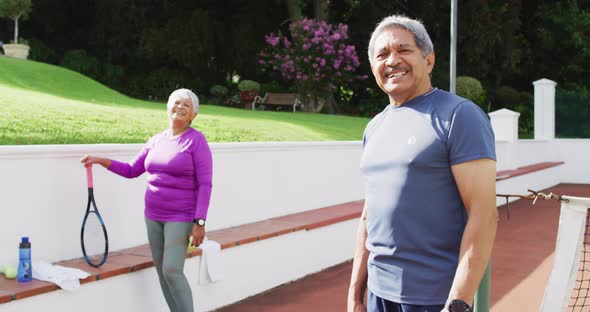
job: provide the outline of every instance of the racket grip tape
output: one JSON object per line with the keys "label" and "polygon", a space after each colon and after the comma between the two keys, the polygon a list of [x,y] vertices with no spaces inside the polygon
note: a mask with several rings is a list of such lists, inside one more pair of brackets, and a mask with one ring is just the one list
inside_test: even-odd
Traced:
{"label": "racket grip tape", "polygon": [[87,165],[86,168],[87,178],[87,182],[88,188],[93,188],[93,182],[92,169],[92,165]]}

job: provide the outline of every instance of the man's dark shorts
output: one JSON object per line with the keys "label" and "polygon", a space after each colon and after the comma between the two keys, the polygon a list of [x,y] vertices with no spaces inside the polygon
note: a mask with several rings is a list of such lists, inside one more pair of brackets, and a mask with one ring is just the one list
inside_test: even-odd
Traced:
{"label": "man's dark shorts", "polygon": [[405,304],[401,304],[389,301],[381,298],[375,295],[370,291],[368,291],[367,306],[367,312],[439,312],[444,309],[444,305],[429,305],[425,306]]}

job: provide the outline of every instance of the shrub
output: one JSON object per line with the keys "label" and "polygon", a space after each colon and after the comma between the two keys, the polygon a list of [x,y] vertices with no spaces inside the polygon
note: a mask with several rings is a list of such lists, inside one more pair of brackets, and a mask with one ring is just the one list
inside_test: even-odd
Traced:
{"label": "shrub", "polygon": [[508,86],[501,86],[496,90],[495,99],[495,106],[503,108],[513,109],[516,105],[520,104],[521,98],[520,92],[513,88]]}
{"label": "shrub", "polygon": [[91,56],[87,54],[86,50],[70,50],[65,53],[60,64],[62,66],[86,75],[96,78],[98,71],[99,63],[96,57]]}
{"label": "shrub", "polygon": [[259,64],[266,70],[279,73],[288,82],[294,83],[307,109],[316,112],[321,110],[324,102],[318,99],[329,99],[340,86],[347,87],[352,84],[355,80],[368,78],[365,76],[356,75],[355,72],[360,63],[354,46],[345,44],[348,38],[348,26],[343,24],[335,25],[328,24],[324,21],[319,21],[311,19],[301,19],[290,24],[290,38],[284,35],[271,33],[265,36],[265,40],[268,45],[266,49],[260,52]]}
{"label": "shrub", "polygon": [[262,83],[260,93],[263,94],[267,92],[274,93],[289,93],[293,91],[288,89],[290,88],[281,85],[278,81],[274,80],[268,83]]}
{"label": "shrub", "polygon": [[237,87],[239,91],[256,91],[256,92],[260,91],[261,86],[260,85],[258,82],[251,80],[243,80],[239,82]]}
{"label": "shrub", "polygon": [[125,75],[125,71],[123,67],[118,65],[114,65],[109,63],[101,64],[99,71],[97,79],[103,83],[107,85],[112,87],[117,86],[122,82]]}
{"label": "shrub", "polygon": [[590,93],[586,90],[582,89],[574,90],[568,90],[557,88],[555,95],[555,131],[556,137],[565,138],[590,138],[590,125],[587,120],[588,116],[590,116],[590,106],[587,104],[590,103]]}
{"label": "shrub", "polygon": [[483,105],[485,97],[485,91],[480,81],[475,78],[467,76],[458,76],[456,82],[456,93],[460,96],[470,100],[477,104],[481,107]]}
{"label": "shrub", "polygon": [[361,99],[359,101],[359,109],[362,116],[367,117],[373,117],[384,110],[390,102],[388,100],[385,96],[381,99],[377,97],[371,97],[373,98]]}
{"label": "shrub", "polygon": [[29,41],[30,50],[29,59],[47,63],[56,64],[58,61],[57,55],[55,51],[40,40],[34,38]]}
{"label": "shrub", "polygon": [[229,92],[228,88],[222,85],[213,85],[209,90],[211,95],[217,97],[225,97]]}

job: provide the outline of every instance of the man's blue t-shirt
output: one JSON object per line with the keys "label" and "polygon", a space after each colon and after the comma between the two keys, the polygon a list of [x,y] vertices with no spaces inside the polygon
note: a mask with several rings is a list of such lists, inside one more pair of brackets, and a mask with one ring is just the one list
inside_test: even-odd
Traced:
{"label": "man's blue t-shirt", "polygon": [[461,240],[466,222],[464,207],[451,170],[452,165],[483,158],[495,159],[495,144],[493,130],[485,113],[472,102],[442,90],[435,89],[399,106],[390,105],[367,125],[364,136],[364,146],[361,161],[361,170],[367,181],[366,199],[367,219],[367,236],[366,247],[370,253],[368,264],[368,288],[376,295],[384,299],[399,303],[425,305],[444,304],[449,293],[457,266]]}

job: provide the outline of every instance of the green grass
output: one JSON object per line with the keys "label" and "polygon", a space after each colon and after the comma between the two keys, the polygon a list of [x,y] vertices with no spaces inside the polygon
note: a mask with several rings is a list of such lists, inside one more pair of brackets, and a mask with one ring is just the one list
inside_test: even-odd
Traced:
{"label": "green grass", "polygon": [[[152,135],[167,128],[167,118],[164,103],[157,103],[133,99],[115,91],[81,74],[59,67],[42,63],[0,57],[0,145],[51,144],[130,143],[143,143]],[[192,126],[204,133],[210,142],[281,141],[305,141],[360,140],[368,118],[362,118],[308,113],[270,112],[253,111],[203,104]]]}

